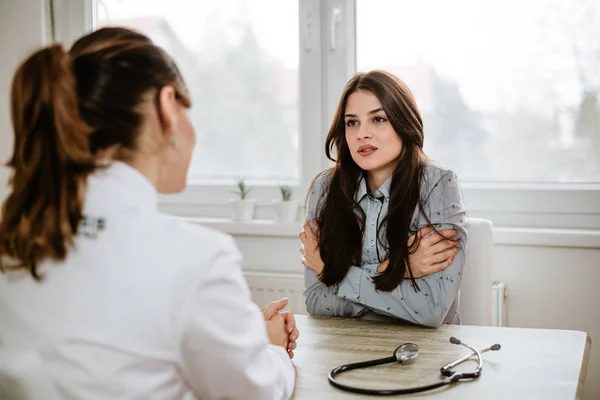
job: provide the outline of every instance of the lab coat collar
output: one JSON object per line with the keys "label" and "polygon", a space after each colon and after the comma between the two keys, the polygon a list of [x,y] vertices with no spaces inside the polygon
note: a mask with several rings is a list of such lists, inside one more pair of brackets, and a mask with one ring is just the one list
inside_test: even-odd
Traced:
{"label": "lab coat collar", "polygon": [[[102,196],[111,196],[110,202],[124,203],[124,205],[131,205],[143,208],[151,208],[156,209],[158,202],[158,194],[156,189],[150,180],[137,169],[121,161],[112,161],[109,167],[97,171],[92,177],[90,188],[93,192],[95,188],[102,191]],[[96,181],[100,185],[95,185]]]}

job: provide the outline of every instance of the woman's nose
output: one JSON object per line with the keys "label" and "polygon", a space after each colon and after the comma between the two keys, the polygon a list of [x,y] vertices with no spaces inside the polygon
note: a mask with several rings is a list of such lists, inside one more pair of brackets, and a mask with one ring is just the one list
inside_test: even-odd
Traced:
{"label": "woman's nose", "polygon": [[360,139],[364,139],[372,137],[368,129],[365,125],[361,125],[359,128],[358,134],[358,138]]}

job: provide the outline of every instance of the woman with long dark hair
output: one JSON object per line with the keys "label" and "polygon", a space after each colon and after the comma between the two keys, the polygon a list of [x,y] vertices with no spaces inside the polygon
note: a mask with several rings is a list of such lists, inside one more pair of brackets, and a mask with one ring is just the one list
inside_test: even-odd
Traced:
{"label": "woman with long dark hair", "polygon": [[400,79],[384,71],[355,74],[345,87],[326,141],[326,156],[335,162],[335,166],[316,177],[308,193],[306,223],[301,238],[302,263],[305,267],[305,291],[307,310],[312,315],[354,317],[378,319],[398,319],[426,326],[438,326],[443,323],[460,323],[459,292],[466,252],[468,223],[456,173],[433,162],[423,152],[424,135],[422,121],[412,93]]}

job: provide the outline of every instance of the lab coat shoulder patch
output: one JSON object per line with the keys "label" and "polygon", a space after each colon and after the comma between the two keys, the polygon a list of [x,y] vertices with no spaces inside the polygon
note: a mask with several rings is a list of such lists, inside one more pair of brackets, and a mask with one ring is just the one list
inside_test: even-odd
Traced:
{"label": "lab coat shoulder patch", "polygon": [[78,232],[81,235],[87,238],[96,239],[102,231],[104,231],[106,227],[106,217],[101,217],[95,216],[83,215],[80,220]]}

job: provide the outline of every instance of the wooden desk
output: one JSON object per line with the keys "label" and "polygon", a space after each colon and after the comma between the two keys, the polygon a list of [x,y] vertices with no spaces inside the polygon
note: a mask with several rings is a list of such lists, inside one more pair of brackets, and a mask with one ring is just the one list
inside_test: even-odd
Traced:
{"label": "wooden desk", "polygon": [[[416,343],[419,347],[419,358],[411,365],[389,364],[356,371],[346,372],[339,376],[339,381],[371,388],[393,388],[421,385],[440,379],[439,367],[470,353],[466,348],[449,343],[449,337],[454,336],[477,348],[487,347],[497,342],[503,347],[500,351],[484,353],[482,374],[477,380],[461,382],[432,391],[394,397],[399,398],[430,397],[436,399],[510,399],[572,399],[581,398],[591,343],[589,336],[585,332],[550,330],[445,325],[436,329],[339,318],[317,318],[298,315],[296,319],[300,332],[294,363],[297,371],[297,382],[294,400],[328,400],[373,397],[344,392],[331,386],[327,380],[328,372],[338,365],[390,356],[398,345],[407,342]],[[475,363],[470,361],[459,366],[458,370],[471,371]]]}

